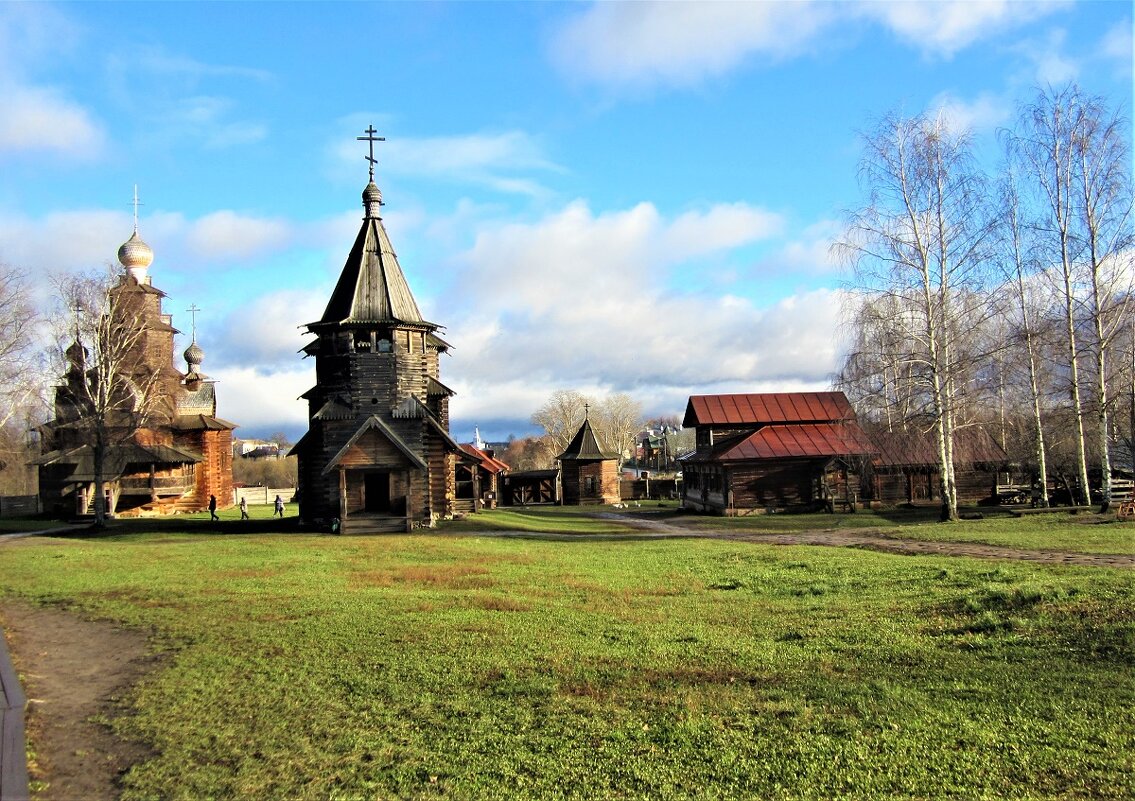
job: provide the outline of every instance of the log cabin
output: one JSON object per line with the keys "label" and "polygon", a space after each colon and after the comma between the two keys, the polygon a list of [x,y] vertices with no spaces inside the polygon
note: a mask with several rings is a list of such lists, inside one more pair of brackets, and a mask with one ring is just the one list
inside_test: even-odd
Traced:
{"label": "log cabin", "polygon": [[685,508],[725,515],[738,515],[782,511],[854,509],[860,494],[859,460],[871,452],[871,444],[856,421],[855,413],[842,392],[813,392],[690,396],[682,426],[695,428],[696,450],[679,460],[683,475],[682,503]]}

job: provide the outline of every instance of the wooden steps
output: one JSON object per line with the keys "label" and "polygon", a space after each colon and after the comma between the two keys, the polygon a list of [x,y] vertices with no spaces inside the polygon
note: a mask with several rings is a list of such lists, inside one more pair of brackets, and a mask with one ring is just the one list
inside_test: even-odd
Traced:
{"label": "wooden steps", "polygon": [[344,535],[359,535],[397,533],[405,533],[408,529],[407,519],[403,516],[359,515],[353,515],[342,521],[340,525],[340,533]]}

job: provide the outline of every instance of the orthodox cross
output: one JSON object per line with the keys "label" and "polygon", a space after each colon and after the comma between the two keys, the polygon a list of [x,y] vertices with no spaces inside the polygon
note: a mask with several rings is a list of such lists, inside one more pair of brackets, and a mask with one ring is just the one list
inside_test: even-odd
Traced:
{"label": "orthodox cross", "polygon": [[138,233],[138,208],[141,204],[138,198],[137,183],[134,186],[133,206],[134,222],[134,232]]}
{"label": "orthodox cross", "polygon": [[588,403],[584,403],[585,415],[585,421],[589,419],[589,409],[590,407]]}
{"label": "orthodox cross", "polygon": [[196,343],[196,330],[195,317],[196,313],[202,311],[193,303],[186,311],[191,314],[192,338],[192,342]]}
{"label": "orthodox cross", "polygon": [[385,141],[385,137],[375,137],[376,131],[371,124],[365,132],[367,136],[356,137],[358,141],[368,141],[369,145],[369,155],[365,158],[369,163],[369,177],[372,184],[374,180],[374,166],[377,162],[373,155],[374,151],[374,143],[377,141]]}

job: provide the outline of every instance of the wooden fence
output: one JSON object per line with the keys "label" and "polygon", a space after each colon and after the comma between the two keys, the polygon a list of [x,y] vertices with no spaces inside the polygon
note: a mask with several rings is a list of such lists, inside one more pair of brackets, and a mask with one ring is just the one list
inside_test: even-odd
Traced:
{"label": "wooden fence", "polygon": [[0,496],[0,518],[6,517],[29,516],[38,514],[42,511],[39,495],[25,495],[21,496]]}
{"label": "wooden fence", "polygon": [[248,505],[266,505],[273,504],[277,494],[287,503],[295,503],[296,487],[274,488],[256,486],[250,487],[235,488],[233,492],[233,503],[238,505],[242,497],[247,499]]}

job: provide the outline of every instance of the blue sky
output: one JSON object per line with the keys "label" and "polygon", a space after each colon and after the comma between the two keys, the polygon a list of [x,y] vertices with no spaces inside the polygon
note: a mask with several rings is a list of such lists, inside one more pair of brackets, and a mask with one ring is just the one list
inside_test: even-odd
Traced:
{"label": "blue sky", "polygon": [[151,274],[188,345],[189,304],[198,304],[198,342],[206,351],[205,371],[218,380],[219,412],[248,436],[306,430],[306,409],[296,398],[314,382],[311,360],[300,359],[301,325],[319,318],[358,228],[367,167],[359,137],[369,123],[388,139],[376,151],[388,230],[419,303],[455,346],[441,376],[458,394],[452,402],[453,433],[467,442],[476,424],[489,440],[529,432],[528,416],[556,389],[630,393],[649,414],[681,413],[689,393],[824,388],[838,361],[840,272],[827,253],[845,212],[863,201],[856,179],[860,132],[886,111],[941,111],[974,130],[981,148],[995,158],[995,133],[1040,86],[1074,80],[1129,116],[1132,96],[1131,2],[967,2],[616,3],[0,3],[0,260],[29,270],[46,305],[51,274],[104,265],[132,231],[132,187],[139,186],[141,235],[156,252]]}

